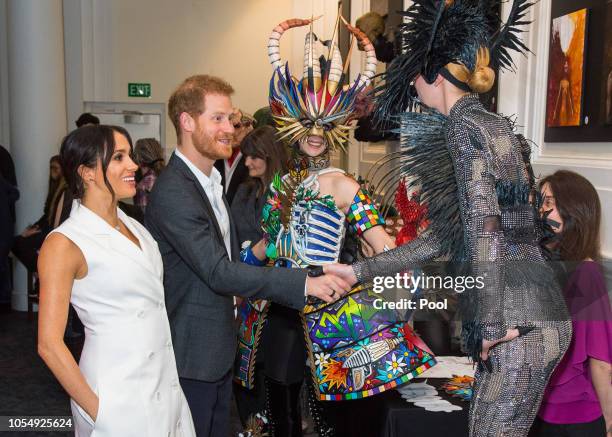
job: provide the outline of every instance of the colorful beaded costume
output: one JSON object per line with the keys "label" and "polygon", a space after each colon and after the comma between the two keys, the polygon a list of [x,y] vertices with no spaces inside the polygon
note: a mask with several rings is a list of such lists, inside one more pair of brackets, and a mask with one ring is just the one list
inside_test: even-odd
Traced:
{"label": "colorful beaded costume", "polygon": [[[358,285],[344,298],[333,304],[311,301],[304,311],[303,320],[313,380],[321,400],[338,400],[357,399],[373,395],[395,387],[417,376],[435,364],[433,356],[392,309],[375,309],[374,301],[382,297],[366,285]],[[325,173],[342,171],[333,167],[310,175],[296,187],[293,194],[288,192],[290,175],[273,183],[267,204],[264,208],[263,220],[270,244],[267,252],[275,266],[292,267],[317,266],[337,262],[347,226],[352,227],[358,234],[384,222],[367,193],[360,189],[355,197],[348,216],[337,208],[332,197],[319,195],[318,176]],[[255,358],[259,336],[266,317],[266,302],[243,302],[239,314],[241,325],[239,339],[239,352],[235,370],[236,380],[246,387],[252,387]],[[287,223],[283,223],[284,200],[293,199]]]}

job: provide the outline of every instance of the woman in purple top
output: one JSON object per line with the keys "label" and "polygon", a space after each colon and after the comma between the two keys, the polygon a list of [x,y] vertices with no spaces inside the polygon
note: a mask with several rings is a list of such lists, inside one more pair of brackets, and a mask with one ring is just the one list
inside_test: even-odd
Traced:
{"label": "woman in purple top", "polygon": [[567,265],[571,263],[564,289],[565,298],[572,317],[573,335],[569,349],[551,377],[538,415],[539,419],[532,431],[532,435],[551,437],[600,437],[612,437],[612,388],[611,384],[612,338],[612,313],[603,273],[600,263],[600,235],[601,205],[596,191],[588,180],[573,172],[561,170],[543,179],[539,185],[543,198],[543,212],[556,235],[547,244],[548,249]]}

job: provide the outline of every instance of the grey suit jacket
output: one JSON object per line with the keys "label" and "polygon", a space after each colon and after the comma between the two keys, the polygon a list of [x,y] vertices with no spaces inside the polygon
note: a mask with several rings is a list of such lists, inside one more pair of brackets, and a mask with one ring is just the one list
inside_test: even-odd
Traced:
{"label": "grey suit jacket", "polygon": [[179,377],[208,381],[216,381],[223,377],[232,367],[237,345],[233,311],[233,296],[264,298],[295,309],[302,309],[305,303],[304,292],[306,272],[299,269],[286,269],[249,266],[238,261],[239,249],[234,223],[230,218],[232,262],[230,261],[210,201],[193,173],[181,159],[173,154],[166,168],[158,178],[149,198],[145,219],[146,226],[158,243],[164,266],[164,282],[166,306],[170,323]]}

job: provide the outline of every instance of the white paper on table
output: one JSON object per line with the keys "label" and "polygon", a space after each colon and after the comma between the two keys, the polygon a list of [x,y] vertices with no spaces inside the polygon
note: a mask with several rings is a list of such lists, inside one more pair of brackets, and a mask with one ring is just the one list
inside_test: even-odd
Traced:
{"label": "white paper on table", "polygon": [[415,382],[404,385],[396,390],[402,395],[400,396],[408,402],[414,403],[415,406],[420,407],[433,412],[451,412],[453,411],[462,410],[462,407],[453,404],[441,398],[438,394],[436,388],[424,382],[419,383]]}
{"label": "white paper on table", "polygon": [[472,362],[470,362],[468,357],[446,356],[435,356],[437,364],[420,375],[417,379],[430,378],[451,378],[456,375],[461,376],[474,376],[475,370]]}

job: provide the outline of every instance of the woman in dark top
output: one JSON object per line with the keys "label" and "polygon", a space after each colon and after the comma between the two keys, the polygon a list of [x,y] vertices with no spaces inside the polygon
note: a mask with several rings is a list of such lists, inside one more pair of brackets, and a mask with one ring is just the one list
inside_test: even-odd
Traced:
{"label": "woman in dark top", "polygon": [[[44,207],[44,212],[37,222],[27,227],[20,235],[15,238],[12,250],[15,255],[24,265],[30,271],[36,271],[36,264],[39,250],[44,240],[50,231],[54,228],[57,211],[62,195],[66,189],[66,185],[59,160],[59,155],[55,155],[50,159],[48,191]],[[65,202],[60,205],[65,205]]]}
{"label": "woman in dark top", "polygon": [[568,277],[564,287],[564,296],[572,317],[573,333],[569,349],[555,370],[547,387],[533,432],[534,436],[546,437],[561,435],[571,437],[612,435],[612,387],[610,383],[612,374],[612,313],[601,265],[600,240],[601,207],[597,192],[591,183],[579,174],[570,171],[560,170],[540,181],[540,189],[543,199],[542,210],[555,233],[546,246],[556,258],[561,260],[567,269]]}
{"label": "woman in dark top", "polygon": [[242,153],[245,157],[245,164],[249,171],[249,179],[241,184],[238,188],[231,206],[231,210],[236,226],[238,237],[241,245],[246,241],[258,242],[264,235],[261,226],[261,213],[266,200],[265,193],[276,173],[282,175],[287,172],[287,154],[285,148],[276,138],[276,130],[272,127],[267,125],[258,128],[249,133],[242,142],[240,147]]}

